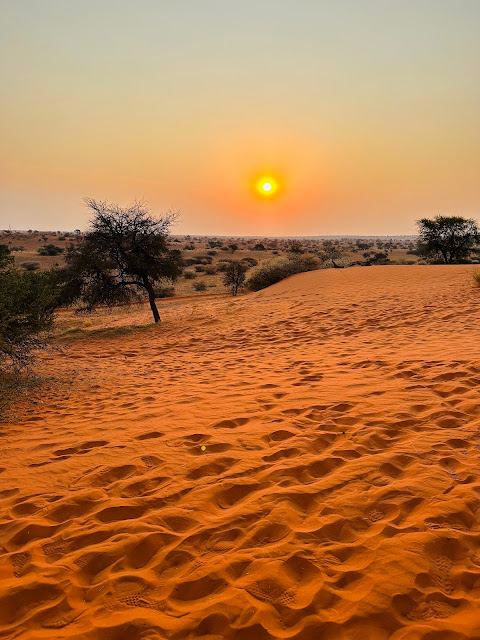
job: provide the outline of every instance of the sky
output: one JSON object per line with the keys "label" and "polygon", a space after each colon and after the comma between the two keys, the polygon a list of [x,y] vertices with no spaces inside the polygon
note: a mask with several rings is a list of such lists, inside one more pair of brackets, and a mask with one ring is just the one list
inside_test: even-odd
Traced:
{"label": "sky", "polygon": [[[415,221],[421,217],[448,213],[480,218],[480,1],[474,0],[81,0],[0,0],[0,228],[58,230],[86,229],[90,215],[82,199],[88,197],[125,205],[141,198],[158,216],[173,209],[181,215],[173,233],[200,235],[394,235],[415,233]],[[262,189],[265,181],[276,187],[269,194]]]}

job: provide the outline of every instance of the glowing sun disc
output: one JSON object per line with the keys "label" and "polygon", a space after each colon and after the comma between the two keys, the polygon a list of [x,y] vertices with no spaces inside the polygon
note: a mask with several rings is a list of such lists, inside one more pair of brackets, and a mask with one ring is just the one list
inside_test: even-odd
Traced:
{"label": "glowing sun disc", "polygon": [[272,176],[264,176],[257,180],[256,185],[256,192],[262,196],[273,196],[277,192],[278,188],[278,183]]}

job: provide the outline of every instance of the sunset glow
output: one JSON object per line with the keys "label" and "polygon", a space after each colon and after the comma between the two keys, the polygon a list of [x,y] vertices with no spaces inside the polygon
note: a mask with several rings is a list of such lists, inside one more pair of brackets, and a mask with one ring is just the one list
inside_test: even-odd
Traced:
{"label": "sunset glow", "polygon": [[259,194],[264,197],[269,198],[275,195],[278,191],[279,184],[277,180],[270,176],[263,176],[256,182],[256,189]]}
{"label": "sunset glow", "polygon": [[[176,233],[236,235],[383,234],[416,233],[415,219],[444,210],[472,216],[479,207],[480,129],[478,125],[478,79],[480,3],[469,0],[443,2],[424,0],[421,11],[413,1],[403,3],[365,2],[281,2],[262,0],[252,12],[250,4],[214,0],[185,3],[145,0],[134,3],[103,0],[101,12],[94,2],[78,3],[59,0],[40,0],[4,3],[0,9],[0,54],[7,61],[2,72],[0,187],[0,228],[84,229],[89,220],[82,198],[89,196],[126,205],[136,198],[145,200],[158,214],[173,207],[180,212]],[[94,30],[87,48],[84,35]]]}

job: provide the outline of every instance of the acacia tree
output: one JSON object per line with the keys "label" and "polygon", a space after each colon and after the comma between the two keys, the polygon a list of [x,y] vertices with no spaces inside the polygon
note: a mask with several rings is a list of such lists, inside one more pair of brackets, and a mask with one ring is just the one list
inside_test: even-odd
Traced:
{"label": "acacia tree", "polygon": [[237,295],[239,287],[242,286],[245,281],[246,273],[248,269],[248,265],[239,261],[233,260],[225,267],[223,279],[224,285],[231,288],[233,297]]}
{"label": "acacia tree", "polygon": [[168,244],[170,227],[177,218],[176,213],[169,213],[162,217],[155,218],[142,202],[136,202],[127,208],[88,198],[84,200],[93,213],[89,230],[75,245],[71,245],[66,253],[67,273],[67,288],[69,301],[83,300],[89,310],[101,305],[114,305],[129,302],[147,294],[155,323],[161,321],[155,300],[155,284],[165,279],[173,281],[182,273],[182,261],[180,251],[170,249]]}
{"label": "acacia tree", "polygon": [[342,260],[345,256],[344,252],[341,247],[337,244],[330,240],[323,241],[322,250],[319,254],[319,256],[324,263],[330,262],[333,268],[341,268],[341,265],[337,264],[338,261]]}
{"label": "acacia tree", "polygon": [[439,216],[432,219],[424,218],[417,221],[419,229],[419,240],[417,246],[419,254],[434,260],[442,259],[446,264],[459,262],[468,258],[473,249],[480,239],[480,232],[476,221],[458,216]]}

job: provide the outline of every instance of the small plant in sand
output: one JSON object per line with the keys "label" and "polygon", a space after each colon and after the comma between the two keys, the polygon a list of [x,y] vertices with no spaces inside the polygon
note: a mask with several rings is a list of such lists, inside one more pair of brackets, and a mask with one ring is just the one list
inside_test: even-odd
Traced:
{"label": "small plant in sand", "polygon": [[181,251],[169,249],[169,230],[177,216],[171,212],[160,218],[154,217],[142,202],[136,202],[127,208],[86,198],[86,203],[93,213],[89,230],[75,245],[71,244],[66,254],[67,270],[66,294],[71,302],[83,301],[89,310],[101,305],[111,306],[130,302],[147,294],[155,323],[161,320],[155,301],[155,286],[168,280],[174,282],[182,272]]}

